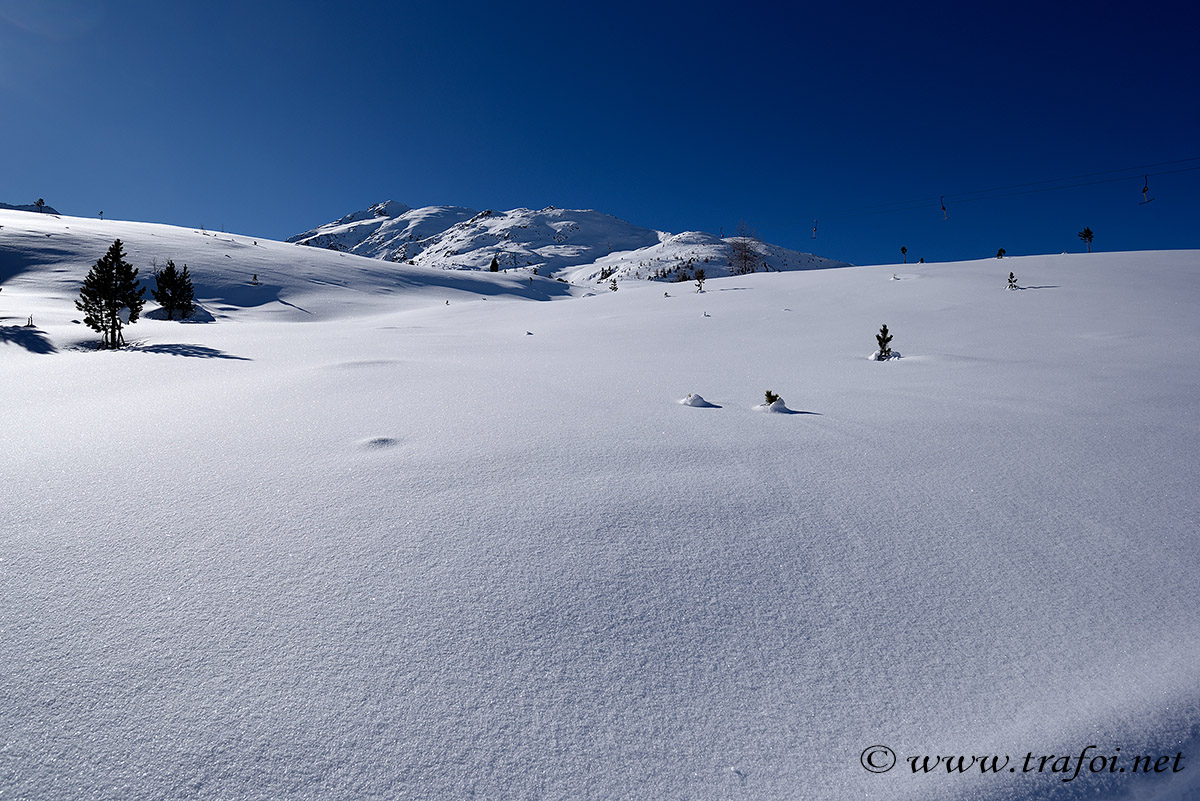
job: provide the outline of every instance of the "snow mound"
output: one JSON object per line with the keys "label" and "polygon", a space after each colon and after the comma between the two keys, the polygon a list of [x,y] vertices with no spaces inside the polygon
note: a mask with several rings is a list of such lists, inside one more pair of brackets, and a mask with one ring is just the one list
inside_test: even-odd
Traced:
{"label": "snow mound", "polygon": [[715,404],[711,403],[698,394],[694,393],[689,393],[686,397],[678,401],[682,405],[698,408],[720,408]]}
{"label": "snow mound", "polygon": [[784,400],[781,398],[769,404],[765,403],[759,404],[754,407],[754,410],[768,413],[787,414],[794,413],[786,405]]}
{"label": "snow mound", "polygon": [[893,349],[889,357],[884,358],[881,357],[881,351],[877,349],[868,357],[869,360],[874,361],[880,361],[899,360],[901,357],[901,353]]}

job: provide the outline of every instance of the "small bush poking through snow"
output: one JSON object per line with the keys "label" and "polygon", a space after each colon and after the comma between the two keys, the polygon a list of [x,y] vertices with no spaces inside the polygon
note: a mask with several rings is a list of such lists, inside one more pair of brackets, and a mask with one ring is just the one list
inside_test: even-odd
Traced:
{"label": "small bush poking through snow", "polygon": [[1015,290],[1019,289],[1014,273],[1010,271],[1008,279],[1007,290]]}
{"label": "small bush poking through snow", "polygon": [[878,348],[869,358],[875,361],[885,361],[891,359],[898,359],[901,355],[898,351],[894,351],[889,347],[893,337],[889,332],[887,325],[883,324],[879,332],[876,336]]}
{"label": "small bush poking through snow", "polygon": [[765,402],[755,407],[755,410],[779,413],[786,413],[790,412],[781,396],[769,390],[765,391]]}

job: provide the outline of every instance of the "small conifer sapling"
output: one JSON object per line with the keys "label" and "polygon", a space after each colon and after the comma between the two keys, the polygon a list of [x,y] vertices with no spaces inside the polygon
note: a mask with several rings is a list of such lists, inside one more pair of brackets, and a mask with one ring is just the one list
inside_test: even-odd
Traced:
{"label": "small conifer sapling", "polygon": [[1019,289],[1014,273],[1010,271],[1007,288],[1009,290],[1015,290]]}
{"label": "small conifer sapling", "polygon": [[775,393],[770,390],[765,390],[765,405],[769,406],[773,404],[778,401],[782,401],[782,399],[779,395]]}
{"label": "small conifer sapling", "polygon": [[879,332],[876,336],[878,347],[876,360],[883,361],[891,358],[893,354],[890,345],[893,337],[888,331],[887,325],[883,324]]}

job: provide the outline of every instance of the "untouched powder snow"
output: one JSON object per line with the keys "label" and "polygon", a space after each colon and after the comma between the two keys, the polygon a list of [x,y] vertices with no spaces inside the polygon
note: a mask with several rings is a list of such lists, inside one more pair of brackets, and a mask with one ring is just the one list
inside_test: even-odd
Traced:
{"label": "untouched powder snow", "polygon": [[[7,799],[849,799],[1194,799],[1200,794],[1199,363],[1183,358],[1200,294],[1200,252],[1065,255],[912,266],[861,267],[710,279],[702,293],[631,282],[588,296],[555,281],[400,265],[235,235],[0,210],[0,406],[4,411],[0,490],[0,798]],[[141,321],[126,330],[129,350],[98,353],[71,302],[86,271],[118,235],[146,279],[153,259],[188,264],[212,322]],[[1073,756],[1094,743],[1093,755],[1183,755],[1183,770],[1153,774],[1022,772],[1025,754]],[[1013,772],[913,775],[910,756],[1010,754]],[[864,359],[884,321],[905,358],[881,365]],[[768,388],[804,414],[756,413]],[[863,769],[886,758],[885,745],[900,761],[885,774]],[[698,389],[713,409],[679,402]],[[1011,269],[1024,289],[1002,288]]]}

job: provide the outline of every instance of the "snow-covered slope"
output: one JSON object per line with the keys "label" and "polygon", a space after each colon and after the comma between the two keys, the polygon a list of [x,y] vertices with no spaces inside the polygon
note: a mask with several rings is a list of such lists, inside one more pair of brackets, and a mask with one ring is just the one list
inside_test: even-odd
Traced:
{"label": "snow-covered slope", "polygon": [[[179,229],[0,212],[0,410],[0,797],[40,801],[146,798],[331,799],[1022,799],[1125,798],[1182,801],[1200,793],[1200,550],[1199,365],[1186,351],[1200,293],[1198,252],[1098,254],[774,273],[709,280],[705,292],[632,282],[589,296],[525,303],[520,277],[387,264],[329,251]],[[145,273],[151,256],[192,265],[215,314],[207,325],[144,320],[127,329],[128,351],[95,352],[69,300],[115,233]],[[910,757],[1005,754],[1012,772],[913,775]],[[1087,746],[1131,769],[1137,755],[1169,756],[1164,772],[1052,772]],[[886,774],[863,769],[864,750],[883,744],[900,759]],[[883,322],[904,359],[867,361]],[[270,276],[272,300],[252,306],[243,276]],[[784,397],[779,414],[757,411],[767,389]],[[1024,290],[1004,291],[1010,269]]]}
{"label": "snow-covered slope", "polygon": [[36,204],[31,204],[15,205],[4,203],[0,203],[0,210],[10,210],[25,211],[56,215],[60,213],[51,206],[45,205],[39,209]]}
{"label": "snow-covered slope", "polygon": [[307,321],[349,313],[359,317],[377,307],[390,311],[456,300],[505,295],[537,300],[568,294],[570,287],[544,278],[498,274],[470,274],[438,268],[391,263],[328,250],[308,248],[246,236],[155,224],[79,218],[0,210],[0,281],[5,282],[5,297],[22,294],[27,284],[37,288],[30,312],[44,313],[48,321],[79,317],[72,304],[84,276],[115,238],[122,240],[130,262],[139,268],[142,280],[153,287],[152,272],[170,259],[189,268],[205,319],[251,313]]}
{"label": "snow-covered slope", "polygon": [[[593,210],[544,209],[476,212],[466,208],[438,206],[416,209],[388,201],[295,236],[287,241],[393,261],[409,261],[421,265],[459,269],[487,270],[494,257],[502,269],[526,269],[579,284],[630,278],[690,281],[699,268],[710,278],[729,274],[728,240],[693,231],[675,235],[643,228]],[[765,269],[782,270],[840,267],[846,264],[758,242]]]}

